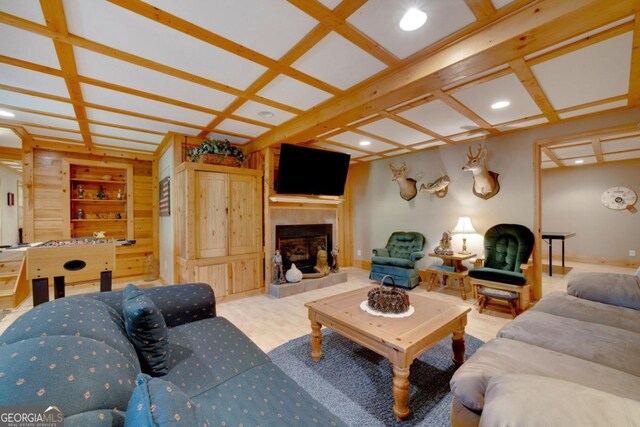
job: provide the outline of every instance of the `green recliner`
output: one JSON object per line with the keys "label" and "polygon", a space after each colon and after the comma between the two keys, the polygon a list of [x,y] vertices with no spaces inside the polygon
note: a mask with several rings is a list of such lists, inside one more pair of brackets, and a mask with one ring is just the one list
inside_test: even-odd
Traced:
{"label": "green recliner", "polygon": [[[396,286],[411,289],[418,285],[420,281],[419,273],[415,262],[424,257],[425,253],[424,248],[426,240],[422,234],[417,232],[393,232],[384,248],[377,248],[372,250],[373,254],[371,261],[371,271],[369,277],[372,280],[381,281],[383,277],[388,275],[392,277]],[[384,283],[391,285],[391,281]]]}

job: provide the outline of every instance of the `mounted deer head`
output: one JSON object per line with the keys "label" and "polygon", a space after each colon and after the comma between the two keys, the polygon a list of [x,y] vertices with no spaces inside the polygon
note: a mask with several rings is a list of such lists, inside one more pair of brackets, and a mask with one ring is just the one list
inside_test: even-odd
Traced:
{"label": "mounted deer head", "polygon": [[487,149],[479,144],[477,154],[473,153],[472,147],[468,147],[467,157],[467,161],[462,168],[463,171],[471,171],[474,179],[473,192],[475,195],[484,199],[489,199],[499,192],[498,174],[489,170],[486,164]]}
{"label": "mounted deer head", "polygon": [[400,190],[400,195],[403,199],[408,201],[412,199],[416,196],[417,192],[416,184],[416,180],[411,178],[407,178],[407,167],[405,162],[403,162],[402,167],[396,168],[393,164],[389,164],[390,169],[393,173],[393,177],[392,181],[398,182]]}

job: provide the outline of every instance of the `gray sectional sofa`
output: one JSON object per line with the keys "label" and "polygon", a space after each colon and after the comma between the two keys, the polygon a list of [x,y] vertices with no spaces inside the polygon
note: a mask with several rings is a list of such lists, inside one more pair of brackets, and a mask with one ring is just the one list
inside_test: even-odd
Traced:
{"label": "gray sectional sofa", "polygon": [[[39,305],[16,320],[0,337],[0,405],[38,405],[59,407],[65,415],[65,426],[112,426],[124,424],[128,405],[137,382],[141,384],[139,373],[144,364],[127,334],[122,309],[122,291],[63,298]],[[344,425],[339,420],[271,362],[268,356],[237,328],[226,319],[216,316],[215,299],[211,287],[205,284],[189,284],[146,289],[142,292],[150,298],[162,314],[168,331],[167,374],[159,377],[173,385],[161,384],[172,393],[162,406],[171,406],[171,396],[176,394],[175,385],[189,398],[188,407],[195,405],[211,424],[232,426],[309,425]],[[184,415],[181,424],[172,419],[170,425],[189,425]],[[156,383],[148,382],[148,390],[159,389]],[[157,421],[155,413],[153,425],[168,425]]]}
{"label": "gray sectional sofa", "polygon": [[483,345],[454,375],[451,381],[451,389],[454,396],[451,411],[452,426],[564,426],[569,425],[592,426],[640,426],[640,277],[632,275],[585,273],[577,275],[568,283],[567,293],[555,292],[546,295],[532,308],[515,319],[500,330],[496,338]]}

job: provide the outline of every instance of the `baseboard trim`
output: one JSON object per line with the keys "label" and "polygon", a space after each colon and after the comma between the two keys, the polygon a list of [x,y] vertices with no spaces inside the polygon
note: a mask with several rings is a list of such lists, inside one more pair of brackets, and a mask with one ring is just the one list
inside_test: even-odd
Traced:
{"label": "baseboard trim", "polygon": [[[565,254],[565,261],[594,264],[607,265],[630,268],[638,268],[640,265],[640,259],[635,260],[628,258],[610,258],[575,255],[571,255]],[[562,258],[561,255],[553,255],[554,265],[559,265],[556,261],[560,262]],[[548,261],[548,252],[542,255],[542,260],[543,264]]]}
{"label": "baseboard trim", "polygon": [[364,260],[358,259],[353,259],[352,262],[352,266],[366,270],[370,270],[371,268],[371,261]]}

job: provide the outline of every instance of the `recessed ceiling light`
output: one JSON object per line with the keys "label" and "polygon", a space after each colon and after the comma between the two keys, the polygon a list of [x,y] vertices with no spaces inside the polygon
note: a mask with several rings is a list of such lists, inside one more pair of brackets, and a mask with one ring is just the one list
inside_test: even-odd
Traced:
{"label": "recessed ceiling light", "polygon": [[584,160],[582,159],[578,159],[573,162],[576,164],[583,164],[584,162]]}
{"label": "recessed ceiling light", "polygon": [[424,12],[416,8],[410,8],[403,16],[399,23],[400,28],[405,31],[413,31],[423,26],[427,19],[427,14]]}
{"label": "recessed ceiling light", "polygon": [[510,105],[510,101],[504,100],[500,101],[498,101],[492,104],[491,107],[491,108],[495,110],[497,109],[501,109],[505,108]]}
{"label": "recessed ceiling light", "polygon": [[257,114],[260,116],[266,118],[270,118],[274,117],[274,113],[270,111],[262,111]]}
{"label": "recessed ceiling light", "polygon": [[361,146],[368,146],[372,143],[371,142],[367,140],[362,140],[364,141],[360,141],[359,144]]}
{"label": "recessed ceiling light", "polygon": [[15,114],[12,113],[4,110],[0,110],[0,116],[7,117],[15,117]]}

